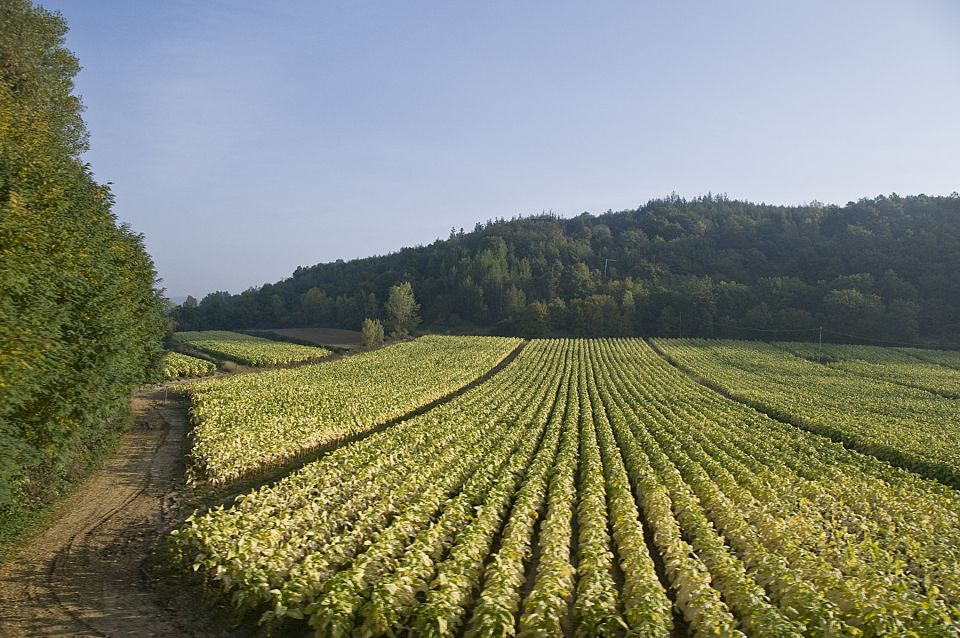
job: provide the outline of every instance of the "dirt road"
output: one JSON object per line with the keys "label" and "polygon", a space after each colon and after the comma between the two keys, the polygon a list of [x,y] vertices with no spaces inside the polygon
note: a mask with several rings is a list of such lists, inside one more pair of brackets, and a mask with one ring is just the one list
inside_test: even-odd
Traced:
{"label": "dirt road", "polygon": [[181,516],[176,505],[178,491],[181,487],[187,426],[182,408],[164,401],[163,389],[140,393],[133,402],[137,423],[124,437],[116,454],[63,504],[61,517],[0,569],[0,637],[121,636],[154,637],[217,636],[217,630],[184,615],[174,604],[169,610],[158,595],[147,586],[143,564],[171,524]]}

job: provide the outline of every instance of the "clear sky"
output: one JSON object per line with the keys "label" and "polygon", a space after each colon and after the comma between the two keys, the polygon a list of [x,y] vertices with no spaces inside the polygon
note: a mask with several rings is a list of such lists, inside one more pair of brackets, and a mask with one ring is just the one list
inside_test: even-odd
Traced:
{"label": "clear sky", "polygon": [[299,265],[380,254],[446,237],[451,227],[471,229],[476,221],[551,210],[564,215],[631,208],[673,192],[689,197],[711,192],[769,203],[844,202],[878,194],[947,194],[960,189],[960,2],[952,0],[669,2],[394,2],[44,0],[41,5],[62,12],[71,29],[67,42],[84,67],[77,80],[93,142],[87,159],[100,181],[112,181],[119,218],[143,234],[169,295],[202,295],[215,290],[238,291],[287,277]]}

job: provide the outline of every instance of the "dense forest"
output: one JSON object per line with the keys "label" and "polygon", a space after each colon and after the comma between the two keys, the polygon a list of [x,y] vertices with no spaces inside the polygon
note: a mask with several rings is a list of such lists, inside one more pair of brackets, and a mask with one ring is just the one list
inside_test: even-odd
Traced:
{"label": "dense forest", "polygon": [[79,68],[76,58],[62,46],[67,27],[59,16],[33,6],[28,0],[1,0],[0,5],[0,545],[22,519],[97,460],[129,419],[129,402],[134,389],[157,371],[167,319],[163,316],[163,299],[155,287],[156,272],[140,236],[117,224],[110,189],[96,182],[81,157],[87,146],[87,134],[72,81]]}
{"label": "dense forest", "polygon": [[298,268],[291,278],[234,295],[216,291],[199,302],[191,298],[173,313],[183,329],[297,326],[337,326],[357,329],[364,317],[379,317],[389,287],[401,281],[411,281],[427,328],[539,336],[544,334],[815,338],[822,325],[825,339],[958,344],[960,305],[960,197],[898,196],[894,194],[837,206],[818,204],[791,207],[749,203],[715,195],[688,200],[674,196],[650,201],[639,209],[562,219],[551,215],[489,221],[470,232],[452,230],[448,239],[386,255]]}

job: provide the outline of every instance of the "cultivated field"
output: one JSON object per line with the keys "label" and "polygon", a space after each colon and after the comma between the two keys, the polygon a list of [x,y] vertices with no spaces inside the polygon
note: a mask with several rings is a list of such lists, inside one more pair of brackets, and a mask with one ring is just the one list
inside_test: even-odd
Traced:
{"label": "cultivated field", "polygon": [[[491,370],[520,345],[520,339],[493,337],[443,337],[435,336],[399,344],[333,362],[265,372],[192,384],[183,390],[189,394],[192,427],[192,457],[195,472],[214,483],[225,482],[297,456],[312,449],[355,436],[458,390]],[[289,344],[267,342],[280,348]]]}
{"label": "cultivated field", "polygon": [[175,342],[220,359],[224,359],[255,367],[264,367],[296,363],[318,359],[330,355],[330,351],[322,348],[275,341],[227,331],[174,332],[173,338]]}
{"label": "cultivated field", "polygon": [[[730,341],[690,340],[656,340],[659,347],[681,366],[737,399],[860,451],[960,488],[960,402],[915,386],[947,388],[958,383],[957,371],[921,362],[906,372],[901,364],[883,363],[890,372],[883,376],[901,379],[897,384],[881,377],[875,364],[849,362],[827,366],[818,364],[771,345]],[[952,383],[943,380],[952,377]]]}
{"label": "cultivated field", "polygon": [[960,376],[954,368],[926,359],[923,355],[949,355],[944,352],[889,348],[871,346],[824,344],[785,343],[774,344],[796,355],[814,361],[819,361],[834,368],[895,383],[914,387],[952,398],[960,398]]}
{"label": "cultivated field", "polygon": [[[421,385],[443,393],[462,386],[516,347],[516,342],[461,337],[445,356],[437,356],[441,337],[414,341],[424,364],[390,372],[395,361],[376,360],[384,375],[371,386],[372,365],[338,383],[305,384],[284,371],[225,380],[233,401],[256,413],[276,404],[307,425],[279,438],[289,440],[354,430],[356,419],[343,411],[361,396],[384,393],[359,429],[374,432],[343,445],[281,480],[243,495],[232,506],[194,515],[172,537],[174,560],[201,578],[251,624],[290,628],[307,622],[317,636],[625,636],[955,636],[960,618],[960,493],[947,485],[956,475],[956,400],[851,370],[818,365],[775,346],[728,342],[661,341],[656,345],[692,374],[670,364],[642,340],[533,340],[499,371],[450,398],[383,429],[371,426],[424,401]],[[254,458],[268,458],[274,439],[258,435],[242,446]],[[209,447],[211,458],[230,448],[239,432],[262,427],[254,421]],[[330,402],[340,406],[325,419],[302,416]],[[742,395],[780,420],[730,398]],[[213,430],[232,427],[236,418],[226,418]],[[438,386],[423,380],[434,375],[447,381]],[[351,365],[349,358],[316,369]],[[370,356],[390,357],[395,345]],[[833,437],[873,455],[850,450]]]}
{"label": "cultivated field", "polygon": [[195,377],[210,376],[216,372],[216,365],[209,361],[188,355],[176,352],[167,352],[164,356],[163,375],[164,379],[168,381],[187,377]]}

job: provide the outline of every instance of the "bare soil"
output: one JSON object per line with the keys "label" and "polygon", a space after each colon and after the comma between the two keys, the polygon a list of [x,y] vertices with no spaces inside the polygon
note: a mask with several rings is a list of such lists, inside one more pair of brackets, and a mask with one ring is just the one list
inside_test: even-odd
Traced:
{"label": "bare soil", "polygon": [[353,349],[361,346],[361,333],[357,331],[331,328],[289,328],[287,329],[273,329],[263,331],[274,333],[278,335],[308,342],[323,346],[331,346],[344,349]]}
{"label": "bare soil", "polygon": [[206,620],[196,605],[170,605],[150,584],[146,566],[163,536],[184,517],[178,494],[182,491],[187,427],[182,405],[167,400],[163,388],[139,392],[132,402],[136,418],[134,427],[124,435],[116,454],[61,505],[57,521],[34,538],[0,568],[0,637],[107,636],[165,637],[226,636],[213,620]]}

